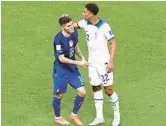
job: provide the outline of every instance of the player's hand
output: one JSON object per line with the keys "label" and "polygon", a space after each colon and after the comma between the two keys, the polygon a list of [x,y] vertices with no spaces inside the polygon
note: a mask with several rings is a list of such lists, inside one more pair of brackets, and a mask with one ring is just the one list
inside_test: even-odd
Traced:
{"label": "player's hand", "polygon": [[85,60],[86,61],[82,60],[80,61],[78,61],[77,64],[78,65],[84,68],[87,68],[88,64],[89,63]]}
{"label": "player's hand", "polygon": [[113,62],[109,62],[107,68],[107,73],[113,72],[113,68],[114,66]]}
{"label": "player's hand", "polygon": [[78,28],[78,27],[77,23],[73,23],[73,25],[74,29]]}
{"label": "player's hand", "polygon": [[86,63],[85,64],[83,67],[83,68],[87,68],[89,64],[83,56],[81,60],[81,61]]}

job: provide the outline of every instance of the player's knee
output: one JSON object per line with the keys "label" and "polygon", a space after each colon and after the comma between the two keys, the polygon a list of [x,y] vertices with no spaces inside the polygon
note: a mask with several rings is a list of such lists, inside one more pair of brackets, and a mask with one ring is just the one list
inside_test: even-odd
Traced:
{"label": "player's knee", "polygon": [[64,95],[62,94],[56,94],[55,97],[59,99],[62,99]]}
{"label": "player's knee", "polygon": [[92,86],[93,92],[96,92],[101,90],[101,85],[97,86]]}
{"label": "player's knee", "polygon": [[85,97],[86,93],[86,92],[85,88],[82,88],[78,90],[78,95],[82,97]]}
{"label": "player's knee", "polygon": [[112,85],[110,86],[104,87],[105,91],[105,93],[109,96],[111,96],[113,94],[114,90]]}
{"label": "player's knee", "polygon": [[82,92],[78,92],[78,95],[82,97],[85,97],[86,93],[86,91],[80,91]]}

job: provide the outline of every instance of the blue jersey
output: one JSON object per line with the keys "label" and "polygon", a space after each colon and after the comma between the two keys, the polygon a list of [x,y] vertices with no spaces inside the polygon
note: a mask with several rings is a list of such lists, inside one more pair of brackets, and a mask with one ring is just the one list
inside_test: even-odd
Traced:
{"label": "blue jersey", "polygon": [[56,72],[57,76],[63,76],[67,74],[70,74],[70,72],[74,72],[78,69],[76,65],[72,64],[61,63],[59,60],[59,56],[63,54],[64,54],[65,57],[70,59],[75,60],[75,47],[78,41],[78,33],[76,29],[69,37],[65,37],[62,33],[62,31],[57,34],[54,39],[54,52],[55,58],[54,65],[54,69]]}

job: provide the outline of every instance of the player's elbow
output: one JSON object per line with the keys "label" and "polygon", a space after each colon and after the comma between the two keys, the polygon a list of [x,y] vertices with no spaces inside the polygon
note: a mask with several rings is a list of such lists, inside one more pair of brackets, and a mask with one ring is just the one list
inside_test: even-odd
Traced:
{"label": "player's elbow", "polygon": [[61,63],[64,63],[64,56],[62,55],[60,55],[59,58],[58,58]]}

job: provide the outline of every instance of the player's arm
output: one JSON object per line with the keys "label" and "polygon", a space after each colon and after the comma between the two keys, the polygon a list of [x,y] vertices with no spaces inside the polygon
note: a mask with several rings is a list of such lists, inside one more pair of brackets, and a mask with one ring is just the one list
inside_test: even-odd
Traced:
{"label": "player's arm", "polygon": [[78,57],[85,60],[85,59],[79,47],[79,43],[78,42],[75,48],[75,52]]}
{"label": "player's arm", "polygon": [[111,39],[110,42],[110,57],[107,70],[108,73],[112,72],[114,67],[114,60],[116,52],[116,42],[115,37]]}
{"label": "player's arm", "polygon": [[110,42],[110,53],[111,53],[109,62],[113,62],[112,63],[114,62],[114,58],[116,53],[116,42],[115,37],[111,39]]}
{"label": "player's arm", "polygon": [[60,55],[59,58],[58,58],[61,63],[71,64],[75,64],[85,68],[89,65],[88,64],[87,62],[83,60],[79,61],[73,60],[65,57],[64,54],[62,55]]}
{"label": "player's arm", "polygon": [[79,29],[83,28],[87,25],[87,21],[83,19],[77,22],[78,23],[73,23],[73,25],[75,29]]}
{"label": "player's arm", "polygon": [[63,53],[61,56],[60,54],[58,58],[61,63],[72,64],[80,65],[80,61],[73,60],[65,57]]}
{"label": "player's arm", "polygon": [[74,29],[79,29],[80,27],[79,28],[78,23],[73,23]]}
{"label": "player's arm", "polygon": [[116,51],[116,42],[115,37],[112,31],[110,26],[107,24],[105,24],[104,29],[105,32],[105,36],[110,43],[110,59],[109,60],[107,72],[109,73],[113,71],[114,64],[114,60]]}
{"label": "player's arm", "polygon": [[78,61],[70,59],[66,57],[65,58],[65,54],[64,56],[65,52],[62,45],[61,44],[60,40],[59,40],[55,38],[54,41],[54,48],[55,52],[54,50],[55,54],[55,55],[61,63],[71,64],[75,64],[83,67],[87,65],[89,63],[87,63],[83,61]]}

